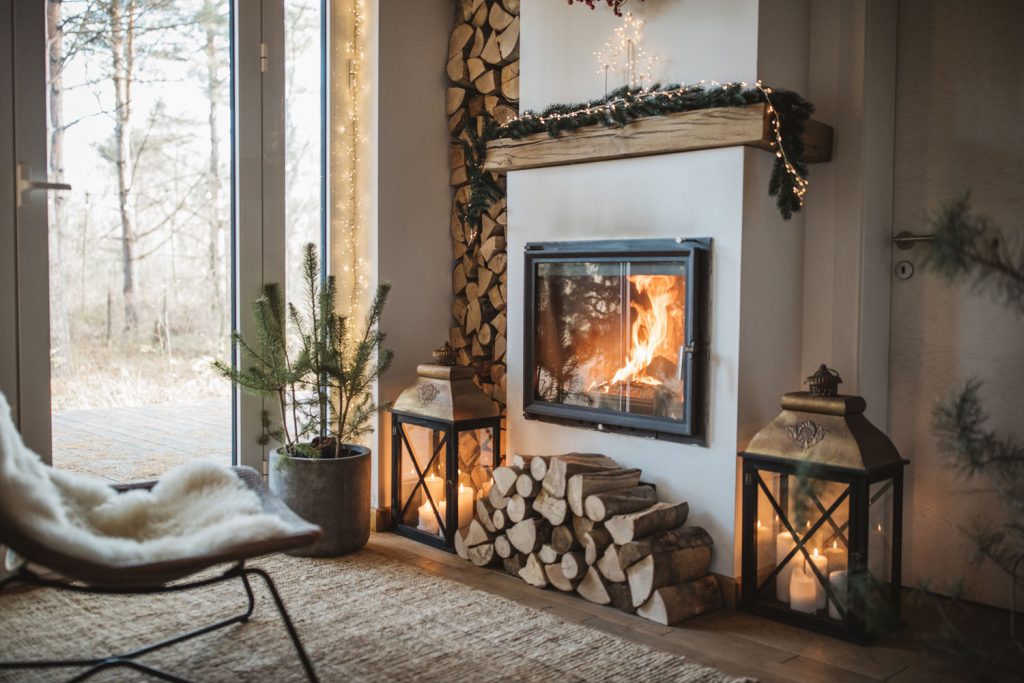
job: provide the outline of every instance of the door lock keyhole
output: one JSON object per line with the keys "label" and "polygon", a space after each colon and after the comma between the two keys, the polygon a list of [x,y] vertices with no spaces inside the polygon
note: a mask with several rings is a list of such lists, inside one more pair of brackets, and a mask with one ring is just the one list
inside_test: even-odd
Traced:
{"label": "door lock keyhole", "polygon": [[895,274],[899,279],[904,280],[910,279],[914,273],[914,267],[912,263],[905,260],[900,260],[895,266]]}

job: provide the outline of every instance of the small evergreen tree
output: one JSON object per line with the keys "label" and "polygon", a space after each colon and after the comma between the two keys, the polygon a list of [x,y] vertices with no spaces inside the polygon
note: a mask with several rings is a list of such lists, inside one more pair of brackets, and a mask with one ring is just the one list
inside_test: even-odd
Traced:
{"label": "small evergreen tree", "polygon": [[[305,246],[303,266],[305,313],[293,304],[285,305],[280,286],[275,283],[265,284],[262,296],[252,304],[256,333],[255,343],[251,344],[236,332],[232,338],[242,351],[245,368],[237,369],[221,361],[214,363],[217,370],[224,376],[248,391],[275,400],[279,423],[275,425],[268,410],[264,411],[260,443],[279,442],[290,456],[319,457],[327,452],[338,458],[344,445],[356,442],[372,430],[372,417],[380,409],[373,399],[372,385],[390,367],[394,351],[384,346],[386,334],[378,328],[390,287],[386,281],[379,285],[361,333],[353,334],[348,316],[336,312],[337,289],[334,276],[322,277],[316,246],[311,243]],[[297,350],[289,348],[288,323],[293,326],[298,339]]]}

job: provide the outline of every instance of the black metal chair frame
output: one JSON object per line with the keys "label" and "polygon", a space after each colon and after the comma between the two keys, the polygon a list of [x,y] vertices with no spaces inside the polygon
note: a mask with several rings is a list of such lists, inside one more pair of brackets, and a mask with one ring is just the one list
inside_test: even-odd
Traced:
{"label": "black metal chair frame", "polygon": [[124,653],[90,659],[0,661],[0,670],[31,669],[88,668],[69,680],[73,682],[82,681],[102,671],[117,668],[124,668],[176,683],[189,683],[188,680],[140,662],[137,658],[150,653],[235,624],[247,622],[254,611],[255,597],[249,580],[251,576],[261,577],[270,592],[280,616],[309,680],[314,683],[318,681],[314,668],[272,579],[264,570],[246,566],[242,560],[219,575],[209,578],[187,582],[153,586],[95,587],[40,576],[23,564],[14,573],[0,581],[0,591],[14,584],[22,584],[89,594],[113,594],[128,595],[176,593],[203,588],[240,578],[248,599],[248,605],[243,613],[207,625]]}

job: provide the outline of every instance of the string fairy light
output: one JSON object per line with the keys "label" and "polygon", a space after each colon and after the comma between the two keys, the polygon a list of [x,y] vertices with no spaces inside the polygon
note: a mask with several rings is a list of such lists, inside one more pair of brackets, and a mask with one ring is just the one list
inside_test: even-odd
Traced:
{"label": "string fairy light", "polygon": [[[710,88],[747,90],[751,85],[746,82],[721,82],[714,80],[702,80],[696,84],[683,84],[660,90],[656,85],[609,98],[598,104],[592,103],[568,112],[552,111],[542,115],[529,111],[510,119],[496,128],[494,138],[515,137],[509,132],[516,129],[517,124],[535,122],[546,128],[551,121],[575,120],[600,114],[607,120],[615,120],[614,113],[618,108],[635,103],[656,103],[660,101],[670,102],[696,92],[705,92]],[[791,180],[791,191],[798,208],[802,208],[809,183],[808,179],[801,173],[786,151],[779,111],[772,101],[773,89],[758,80],[752,85],[761,95],[766,106],[772,139],[767,142]]]}

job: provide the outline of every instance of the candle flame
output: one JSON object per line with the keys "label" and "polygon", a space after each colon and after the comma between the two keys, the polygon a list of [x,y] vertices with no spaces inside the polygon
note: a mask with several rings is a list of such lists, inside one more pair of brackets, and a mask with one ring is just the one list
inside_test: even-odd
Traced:
{"label": "candle flame", "polygon": [[813,551],[813,556],[816,557],[819,555],[819,550],[816,546]]}
{"label": "candle flame", "polygon": [[833,549],[837,549],[837,541],[833,541]]}
{"label": "candle flame", "polygon": [[761,530],[762,526],[761,520],[758,519],[756,525],[759,530],[760,528]]}
{"label": "candle flame", "polygon": [[882,532],[882,525],[880,524],[878,524],[877,527],[876,526],[878,532]]}

